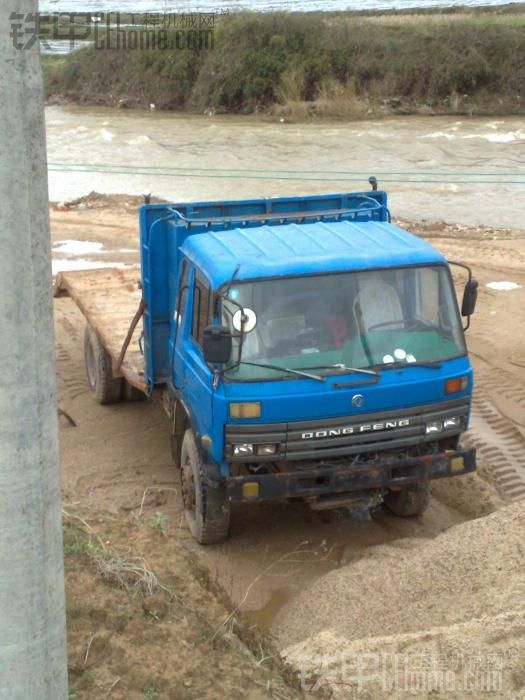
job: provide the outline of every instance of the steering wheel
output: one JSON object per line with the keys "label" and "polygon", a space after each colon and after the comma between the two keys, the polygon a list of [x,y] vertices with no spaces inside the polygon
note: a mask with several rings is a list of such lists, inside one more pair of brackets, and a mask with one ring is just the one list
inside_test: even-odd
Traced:
{"label": "steering wheel", "polygon": [[[310,347],[315,347],[319,349],[324,345],[327,345],[326,339],[323,339],[324,331],[328,332],[328,327],[324,327],[322,323],[315,327],[309,326],[298,333],[292,338],[282,339],[276,342],[273,346],[273,351],[279,354],[294,354],[301,351],[309,343]],[[278,316],[279,312],[287,307],[291,307],[291,315],[293,315],[293,305],[300,301],[309,302],[318,301],[319,297],[318,293],[314,292],[305,292],[292,297],[294,298],[281,299],[269,306],[264,313],[260,315],[259,321],[261,325]],[[306,302],[305,306],[307,311],[309,306]],[[323,316],[320,314],[320,321]]]}

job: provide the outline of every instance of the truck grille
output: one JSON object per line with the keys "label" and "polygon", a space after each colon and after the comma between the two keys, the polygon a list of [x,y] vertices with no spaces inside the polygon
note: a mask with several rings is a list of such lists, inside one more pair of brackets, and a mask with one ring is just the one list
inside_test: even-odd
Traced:
{"label": "truck grille", "polygon": [[[470,400],[462,399],[426,405],[415,408],[311,421],[273,424],[227,425],[225,435],[226,458],[233,462],[258,462],[282,459],[294,460],[326,458],[395,449],[456,435],[465,429]],[[271,443],[278,445],[278,455],[270,457],[233,457],[233,444],[248,443],[255,445]],[[438,433],[426,434],[426,423],[456,416],[463,417],[462,426]]]}

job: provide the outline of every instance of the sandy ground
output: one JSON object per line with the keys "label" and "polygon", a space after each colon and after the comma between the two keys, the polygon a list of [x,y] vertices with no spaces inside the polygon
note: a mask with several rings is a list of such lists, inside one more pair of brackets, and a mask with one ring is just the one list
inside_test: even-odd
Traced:
{"label": "sandy ground", "polygon": [[[360,558],[317,580],[290,605],[277,625],[282,643],[291,642],[284,655],[298,667],[316,671],[322,666],[332,677],[357,688],[359,669],[362,682],[375,697],[391,697],[391,691],[406,691],[400,672],[393,688],[382,688],[386,676],[380,669],[389,654],[398,654],[400,670],[416,671],[422,656],[426,664],[419,671],[429,673],[433,667],[455,673],[454,689],[459,695],[468,688],[466,681],[473,662],[481,665],[468,681],[474,691],[492,690],[499,697],[517,697],[524,689],[523,663],[525,656],[524,546],[525,505],[522,501],[483,518],[452,527],[428,543],[408,538],[362,551]],[[492,686],[483,687],[482,674],[493,673]],[[459,653],[464,657],[459,664],[455,658]]]}
{"label": "sandy ground", "polygon": [[[167,422],[160,407],[146,402],[103,407],[92,402],[85,385],[82,350],[83,317],[69,298],[55,299],[56,334],[60,405],[77,425],[62,417],[62,473],[64,500],[90,510],[103,510],[133,521],[139,512],[144,520],[161,517],[166,538],[198,554],[212,577],[238,606],[248,624],[269,631],[290,659],[310,673],[331,669],[327,683],[339,696],[381,697],[387,693],[377,675],[361,688],[333,673],[334,663],[325,660],[343,650],[351,660],[386,649],[412,654],[422,650],[451,663],[453,654],[494,652],[506,662],[503,685],[492,697],[518,697],[523,691],[523,645],[516,641],[523,632],[523,577],[525,550],[522,545],[525,486],[525,346],[525,232],[424,223],[408,226],[426,237],[450,259],[471,264],[480,283],[478,308],[467,337],[476,377],[472,424],[466,441],[478,447],[479,467],[478,474],[436,483],[430,508],[420,519],[400,520],[381,510],[368,521],[357,521],[340,512],[315,513],[300,505],[276,504],[234,509],[231,541],[217,547],[199,548],[190,537],[181,514],[177,476],[169,458]],[[81,258],[89,263],[137,263],[137,199],[93,197],[66,211],[51,211],[52,237],[56,246],[66,240],[100,242],[104,248]],[[471,697],[458,681],[453,688],[437,690],[445,697]],[[177,567],[171,545],[157,555],[169,570]],[[506,292],[485,287],[490,282],[511,281],[521,286]],[[69,254],[56,252],[57,264],[70,265]]]}

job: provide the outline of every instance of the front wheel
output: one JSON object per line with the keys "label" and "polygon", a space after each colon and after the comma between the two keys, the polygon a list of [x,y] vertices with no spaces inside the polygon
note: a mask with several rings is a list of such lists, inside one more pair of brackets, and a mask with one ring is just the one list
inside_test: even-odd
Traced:
{"label": "front wheel", "polygon": [[206,483],[202,461],[198,452],[193,433],[191,429],[186,429],[181,447],[180,471],[182,495],[186,518],[191,533],[200,544],[212,544],[221,542],[227,539],[229,533],[230,519],[230,504],[223,489],[218,485],[213,487]]}
{"label": "front wheel", "polygon": [[394,514],[401,517],[410,517],[422,514],[427,508],[430,502],[431,488],[430,482],[426,482],[413,485],[398,491],[389,491],[384,497],[384,505]]}

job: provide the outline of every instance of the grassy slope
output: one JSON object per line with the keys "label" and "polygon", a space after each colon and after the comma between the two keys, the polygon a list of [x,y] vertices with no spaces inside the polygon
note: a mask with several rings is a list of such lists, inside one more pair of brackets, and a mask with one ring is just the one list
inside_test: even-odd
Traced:
{"label": "grassy slope", "polygon": [[378,104],[381,100],[396,97],[406,104],[427,104],[439,110],[454,111],[522,111],[520,93],[525,81],[525,14],[495,14],[358,17],[345,14],[258,14],[244,13],[228,16],[216,30],[214,49],[200,52],[191,50],[105,51],[90,48],[82,50],[64,60],[48,59],[44,62],[47,95],[60,94],[83,101],[115,104],[123,98],[132,106],[146,106],[152,102],[161,109],[247,113],[286,104],[313,103]]}
{"label": "grassy slope", "polygon": [[285,669],[270,641],[244,626],[236,609],[228,610],[230,606],[205,569],[174,535],[176,528],[161,511],[144,520],[84,509],[77,504],[64,509],[64,535],[68,646],[69,700],[158,700],[172,698],[183,700],[253,697],[298,700],[303,696],[292,673]]}

